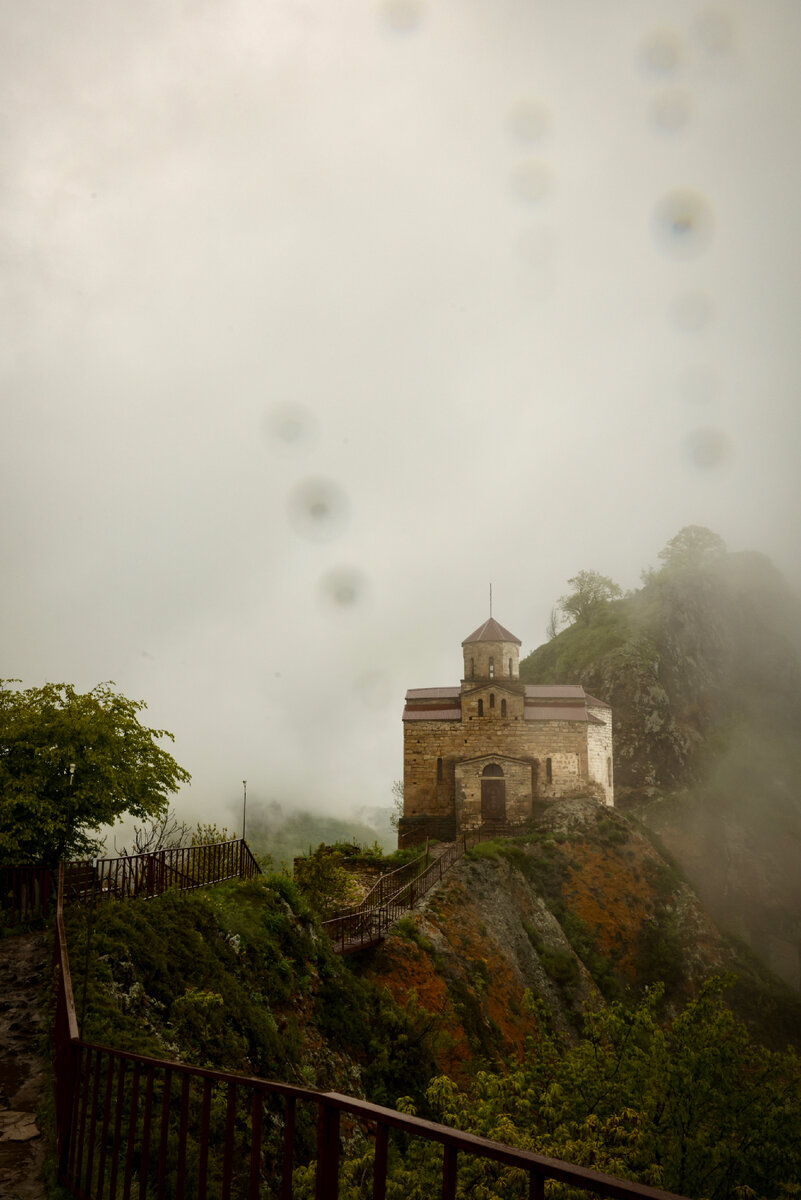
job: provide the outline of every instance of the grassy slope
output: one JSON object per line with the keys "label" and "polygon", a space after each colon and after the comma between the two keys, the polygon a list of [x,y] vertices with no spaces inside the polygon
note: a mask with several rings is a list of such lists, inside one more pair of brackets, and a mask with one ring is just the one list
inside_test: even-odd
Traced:
{"label": "grassy slope", "polygon": [[[314,916],[286,876],[268,876],[253,882],[233,882],[190,894],[169,893],[156,900],[102,905],[91,918],[91,949],[85,1023],[86,1038],[146,1053],[323,1088],[335,1088],[390,1104],[412,1084],[422,1088],[432,1070],[414,1006],[398,1004],[380,988],[353,975],[345,961],[334,955]],[[84,912],[70,910],[68,934],[77,1008],[81,1014],[87,926]]]}

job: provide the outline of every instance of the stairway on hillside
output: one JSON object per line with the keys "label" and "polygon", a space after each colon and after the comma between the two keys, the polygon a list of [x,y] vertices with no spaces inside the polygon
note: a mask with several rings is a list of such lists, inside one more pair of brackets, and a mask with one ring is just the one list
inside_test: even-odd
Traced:
{"label": "stairway on hillside", "polygon": [[0,941],[0,1200],[45,1200],[46,1190],[39,1177],[44,1158],[44,1142],[36,1116],[50,1082],[49,1064],[40,1054],[40,1044],[45,1018],[40,992],[43,976],[49,964],[48,935],[41,933],[26,933],[7,936]]}

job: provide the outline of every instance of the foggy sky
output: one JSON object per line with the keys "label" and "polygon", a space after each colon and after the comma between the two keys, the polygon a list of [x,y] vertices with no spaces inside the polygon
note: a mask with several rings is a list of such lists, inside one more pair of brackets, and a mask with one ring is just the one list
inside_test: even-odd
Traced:
{"label": "foggy sky", "polygon": [[251,806],[271,801],[335,812],[391,801],[391,782],[402,774],[401,711],[405,688],[458,682],[462,639],[486,618],[491,581],[494,615],[532,649],[543,640],[551,607],[578,569],[596,568],[629,589],[682,525],[708,524],[734,549],[761,549],[798,585],[799,470],[801,100],[798,65],[801,11],[795,0],[724,4],[505,0],[204,0],[33,0],[0,6],[2,314],[2,674],[30,685],[65,679],[84,690],[107,678],[149,707],[144,719],[175,732],[174,755],[194,776],[179,802],[180,815],[235,822],[244,777]]}

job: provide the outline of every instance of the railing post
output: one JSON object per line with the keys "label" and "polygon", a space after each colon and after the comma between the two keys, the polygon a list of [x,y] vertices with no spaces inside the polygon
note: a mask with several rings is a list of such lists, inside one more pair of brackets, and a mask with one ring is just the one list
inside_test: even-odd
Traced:
{"label": "railing post", "polygon": [[340,1116],[339,1109],[321,1100],[318,1113],[317,1154],[316,1189],[315,1200],[338,1200],[338,1189]]}
{"label": "railing post", "polygon": [[456,1171],[457,1163],[457,1152],[452,1146],[444,1145],[443,1150],[442,1200],[454,1200],[456,1193],[456,1187],[457,1175]]}

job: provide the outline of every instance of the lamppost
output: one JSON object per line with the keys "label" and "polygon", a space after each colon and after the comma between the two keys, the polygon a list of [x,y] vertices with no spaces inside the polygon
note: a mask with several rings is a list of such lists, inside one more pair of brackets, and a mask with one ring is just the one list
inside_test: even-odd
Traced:
{"label": "lamppost", "polygon": [[242,841],[245,842],[246,816],[247,788],[247,780],[243,780],[243,824]]}

